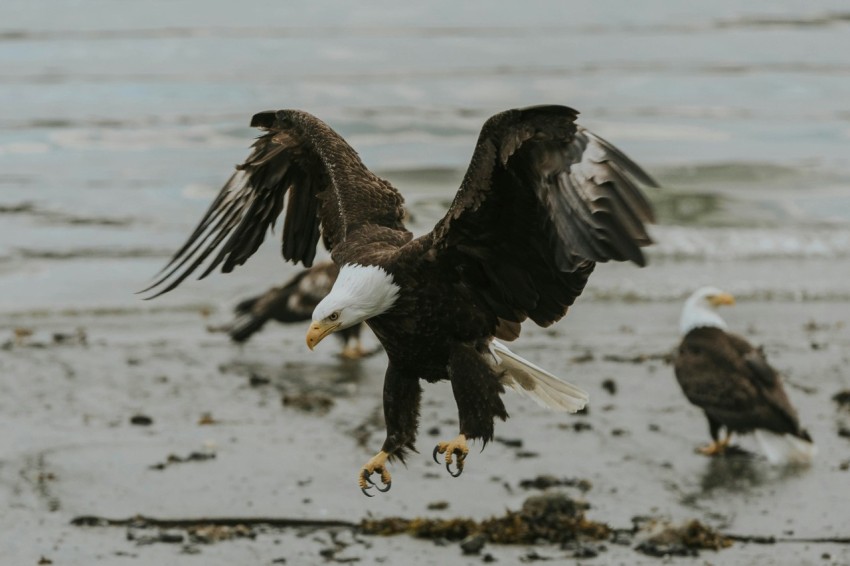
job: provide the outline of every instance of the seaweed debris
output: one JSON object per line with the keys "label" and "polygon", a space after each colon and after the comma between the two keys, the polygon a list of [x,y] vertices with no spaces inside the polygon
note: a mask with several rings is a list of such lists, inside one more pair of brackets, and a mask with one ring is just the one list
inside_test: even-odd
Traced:
{"label": "seaweed debris", "polygon": [[551,475],[540,475],[531,479],[524,479],[519,482],[519,486],[523,489],[530,489],[545,490],[554,487],[562,486],[569,487],[575,487],[585,493],[592,488],[592,484],[589,480],[581,478],[561,478]]}
{"label": "seaweed debris", "polygon": [[568,543],[581,537],[597,540],[607,539],[611,531],[608,525],[587,519],[584,512],[589,506],[583,501],[574,500],[561,492],[529,497],[519,511],[508,511],[503,517],[494,517],[480,522],[469,519],[429,519],[423,518],[405,519],[396,517],[381,519],[364,519],[359,526],[362,534],[381,535],[393,535],[405,533],[418,538],[457,541],[478,539],[497,544],[528,544],[544,542],[557,543]]}
{"label": "seaweed debris", "polygon": [[730,547],[732,543],[732,539],[721,534],[697,520],[691,520],[679,525],[655,519],[635,518],[633,522],[638,533],[643,533],[643,539],[636,545],[635,550],[654,557],[677,556],[698,556],[700,550],[719,550]]}

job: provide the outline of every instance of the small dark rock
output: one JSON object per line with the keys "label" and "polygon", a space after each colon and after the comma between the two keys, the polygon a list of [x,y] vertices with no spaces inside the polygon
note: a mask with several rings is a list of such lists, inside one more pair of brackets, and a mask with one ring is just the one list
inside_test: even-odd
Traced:
{"label": "small dark rock", "polygon": [[551,557],[547,557],[539,554],[536,550],[531,550],[520,558],[520,562],[526,563],[531,562],[542,561],[546,561],[551,560]]}
{"label": "small dark rock", "polygon": [[594,361],[595,358],[592,352],[587,351],[582,354],[571,358],[570,362],[577,363],[585,363],[589,362]]}
{"label": "small dark rock", "polygon": [[282,398],[282,402],[285,407],[292,407],[307,412],[315,412],[321,414],[328,412],[335,404],[334,399],[327,395],[316,393],[302,393],[298,394],[285,394]]}
{"label": "small dark rock", "polygon": [[840,437],[846,438],[850,438],[850,427],[849,427],[845,425],[840,425],[837,432]]}
{"label": "small dark rock", "polygon": [[586,544],[578,544],[576,548],[573,551],[573,557],[578,559],[581,558],[594,558],[598,556],[600,552],[600,549],[594,545]]}
{"label": "small dark rock", "polygon": [[428,510],[444,510],[449,507],[449,503],[446,501],[436,501],[428,504],[427,507]]}
{"label": "small dark rock", "polygon": [[520,451],[516,452],[516,457],[522,459],[535,458],[539,457],[539,453],[532,451]]}
{"label": "small dark rock", "polygon": [[141,414],[137,414],[130,417],[129,423],[133,425],[140,426],[149,426],[153,424],[153,419],[147,415]]}
{"label": "small dark rock", "polygon": [[662,429],[661,428],[659,425],[652,423],[648,425],[648,430],[652,431],[653,432],[658,432]]}
{"label": "small dark rock", "polygon": [[649,556],[662,558],[668,556],[673,556],[694,557],[699,555],[698,550],[689,548],[679,543],[671,543],[669,544],[659,543],[647,540],[638,544],[634,549]]}
{"label": "small dark rock", "polygon": [[463,553],[467,555],[479,554],[485,545],[487,538],[483,533],[478,533],[469,536],[460,543],[460,547]]}
{"label": "small dark rock", "polygon": [[270,378],[253,373],[249,377],[249,385],[252,387],[257,387],[269,384],[271,382]]}
{"label": "small dark rock", "polygon": [[517,448],[521,448],[523,445],[523,439],[505,439],[507,438],[495,437],[494,440],[508,447]]}
{"label": "small dark rock", "polygon": [[839,470],[843,471],[847,471],[850,467],[850,460],[843,460],[839,465]]}
{"label": "small dark rock", "polygon": [[633,539],[633,532],[627,529],[614,529],[610,539],[610,543],[625,546],[631,546]]}
{"label": "small dark rock", "polygon": [[441,432],[440,428],[436,426],[434,426],[429,428],[426,432],[429,436],[439,436]]}
{"label": "small dark rock", "polygon": [[606,378],[602,383],[602,388],[610,394],[614,396],[617,392],[617,385],[615,381],[610,378]]}
{"label": "small dark rock", "polygon": [[488,553],[487,553],[483,555],[482,560],[483,562],[487,563],[491,563],[496,561],[496,559],[492,554]]}
{"label": "small dark rock", "polygon": [[832,400],[840,406],[846,407],[850,408],[850,390],[844,390],[839,392],[832,396]]}
{"label": "small dark rock", "polygon": [[629,434],[627,430],[619,428],[616,428],[611,431],[612,436],[624,436]]}
{"label": "small dark rock", "polygon": [[173,531],[161,531],[157,539],[160,542],[165,543],[178,544],[184,542],[184,536],[182,533]]}
{"label": "small dark rock", "polygon": [[560,478],[550,475],[541,475],[531,479],[520,480],[519,486],[524,489],[534,489],[543,490],[558,486],[576,487],[583,492],[589,491],[592,487],[592,483],[588,479],[574,478]]}

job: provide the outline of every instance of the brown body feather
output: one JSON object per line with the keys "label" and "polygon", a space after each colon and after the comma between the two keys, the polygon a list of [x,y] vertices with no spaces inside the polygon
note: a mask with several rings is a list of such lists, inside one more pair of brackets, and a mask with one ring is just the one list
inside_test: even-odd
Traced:
{"label": "brown body feather", "polygon": [[810,441],[808,433],[801,428],[797,415],[784,390],[780,376],[768,363],[762,351],[754,347],[744,338],[714,327],[700,327],[687,333],[680,344],[674,366],[677,379],[688,400],[705,411],[712,437],[717,441],[719,429],[724,426],[729,432],[747,433],[757,429],[764,429],[779,434],[789,434]]}
{"label": "brown body feather", "polygon": [[[234,309],[236,316],[233,321],[224,327],[234,342],[243,343],[250,339],[254,334],[262,329],[268,321],[273,320],[284,324],[309,321],[316,306],[331,290],[339,272],[339,267],[331,261],[324,261],[300,272],[281,286],[272,288],[262,294],[242,300]],[[363,324],[358,324],[337,333],[338,338],[346,345],[350,339],[359,336]]]}

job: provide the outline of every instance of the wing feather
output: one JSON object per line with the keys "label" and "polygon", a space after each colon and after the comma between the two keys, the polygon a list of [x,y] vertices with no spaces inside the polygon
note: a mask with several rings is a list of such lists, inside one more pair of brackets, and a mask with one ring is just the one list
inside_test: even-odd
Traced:
{"label": "wing feather", "polygon": [[285,208],[281,250],[285,259],[311,266],[320,236],[329,249],[343,242],[353,231],[370,224],[403,232],[403,199],[393,187],[373,174],[363,165],[355,151],[335,132],[323,122],[308,113],[294,110],[260,112],[252,118],[252,125],[267,131],[253,143],[251,153],[226,183],[188,238],[145,291],[157,290],[149,299],[172,290],[209,260],[199,278],[204,278],[220,266],[222,272],[229,272],[246,262],[256,251]]}
{"label": "wing feather", "polygon": [[583,289],[595,263],[613,260],[646,264],[642,249],[652,242],[645,225],[655,219],[651,207],[640,186],[657,186],[656,182],[632,160],[605,140],[574,123],[578,112],[565,106],[540,106],[503,112],[490,118],[483,127],[464,180],[450,208],[431,234],[436,250],[450,259],[460,278],[476,290],[488,309],[505,322],[520,322],[527,317],[544,326],[561,318]]}

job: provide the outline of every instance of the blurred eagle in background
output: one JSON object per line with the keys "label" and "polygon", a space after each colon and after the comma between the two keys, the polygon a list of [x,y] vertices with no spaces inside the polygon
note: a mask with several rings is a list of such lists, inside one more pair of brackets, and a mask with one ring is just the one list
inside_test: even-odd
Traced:
{"label": "blurred eagle in background", "polygon": [[[753,432],[765,455],[773,463],[809,463],[817,451],[808,432],[801,427],[798,417],[785,392],[780,375],[767,361],[763,351],[754,347],[741,336],[728,332],[726,323],[716,312],[716,306],[735,304],[733,296],[714,287],[704,287],[694,292],[686,301],[681,315],[680,326],[682,338],[674,364],[676,378],[689,401],[704,410],[713,442],[699,451],[707,455],[722,454],[728,447],[733,433],[748,433]],[[720,428],[725,428],[724,439],[719,439]]]}
{"label": "blurred eagle in background", "polygon": [[[433,455],[444,454],[447,469],[455,476],[462,472],[470,439],[492,440],[495,420],[508,418],[501,396],[506,386],[553,409],[575,412],[586,406],[587,393],[512,353],[499,340],[517,339],[523,320],[547,327],[562,318],[582,291],[596,263],[613,260],[646,264],[641,248],[652,243],[644,224],[653,220],[653,213],[639,186],[658,186],[642,169],[611,144],[575,123],[578,113],[569,107],[552,105],[509,110],[492,116],[483,126],[469,166],[451,206],[432,231],[416,238],[405,228],[403,198],[391,184],[369,171],[349,144],[329,126],[309,113],[294,109],[256,113],[250,124],[265,131],[254,144],[252,152],[221,190],[194,231],[149,289],[157,289],[156,295],[171,291],[207,260],[202,278],[219,266],[227,273],[254,254],[277,218],[283,213],[282,254],[288,260],[311,266],[320,237],[340,270],[332,291],[316,306],[306,340],[311,349],[327,336],[366,321],[389,356],[383,391],[386,438],[380,451],[361,468],[357,479],[363,492],[388,490],[392,482],[387,463],[415,449],[422,381],[450,380],[458,410],[459,436],[436,446]],[[377,473],[381,484],[371,481]]]}
{"label": "blurred eagle in background", "polygon": [[[318,304],[331,290],[339,272],[339,267],[331,261],[324,261],[301,271],[281,286],[272,288],[261,294],[240,301],[234,309],[236,317],[229,323],[209,330],[227,332],[233,341],[242,344],[262,329],[268,321],[272,320],[285,324],[311,320],[314,309]],[[342,358],[356,360],[368,354],[362,347],[360,338],[363,322],[341,330],[335,334],[343,343]]]}

